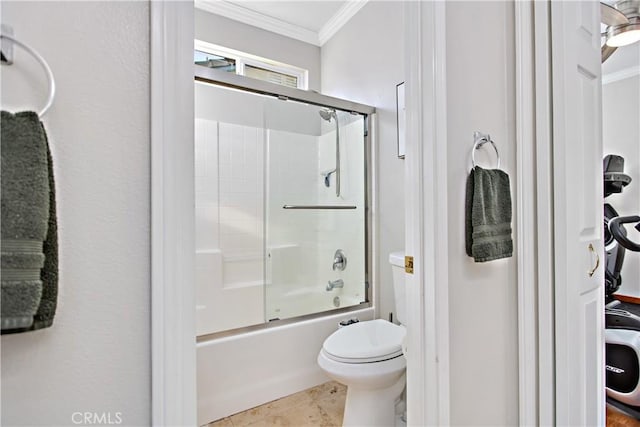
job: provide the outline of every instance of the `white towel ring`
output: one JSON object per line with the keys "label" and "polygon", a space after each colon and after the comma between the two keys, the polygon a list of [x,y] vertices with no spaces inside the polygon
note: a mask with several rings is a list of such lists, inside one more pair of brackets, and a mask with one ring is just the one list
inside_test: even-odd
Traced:
{"label": "white towel ring", "polygon": [[37,114],[41,119],[52,105],[55,97],[55,81],[53,73],[47,62],[45,60],[39,53],[29,46],[24,43],[19,41],[13,37],[5,34],[0,34],[0,38],[4,38],[10,41],[20,47],[35,58],[40,64],[46,73],[49,83],[49,95],[46,103],[42,110]]}
{"label": "white towel ring", "polygon": [[476,150],[480,149],[485,143],[489,143],[492,145],[497,157],[497,164],[496,168],[499,169],[500,167],[500,156],[495,143],[491,138],[489,134],[483,134],[476,131],[474,134],[474,146],[472,150],[472,163],[474,170],[477,165],[475,161],[475,154]]}

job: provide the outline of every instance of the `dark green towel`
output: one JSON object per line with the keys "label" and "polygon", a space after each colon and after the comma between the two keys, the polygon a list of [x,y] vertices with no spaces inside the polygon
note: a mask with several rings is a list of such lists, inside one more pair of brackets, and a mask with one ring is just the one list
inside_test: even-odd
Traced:
{"label": "dark green towel", "polygon": [[14,333],[43,328],[51,325],[55,311],[57,296],[57,231],[52,163],[45,132],[36,112],[25,112],[14,114],[2,111],[0,123],[1,133],[1,164],[2,168],[1,221],[1,264],[2,268],[0,317],[2,333]]}
{"label": "dark green towel", "polygon": [[466,250],[468,256],[473,257],[475,262],[484,262],[512,256],[513,248],[513,243],[511,235],[512,206],[511,201],[509,176],[502,170],[487,170],[476,166],[470,173],[467,181],[466,194],[465,230]]}

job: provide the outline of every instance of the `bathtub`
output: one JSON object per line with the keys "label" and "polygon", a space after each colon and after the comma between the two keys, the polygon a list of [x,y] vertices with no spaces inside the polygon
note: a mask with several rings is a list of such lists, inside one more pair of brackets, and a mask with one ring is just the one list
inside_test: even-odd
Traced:
{"label": "bathtub", "polygon": [[[292,322],[281,321],[260,329],[223,337],[211,339],[197,343],[197,372],[198,424],[203,425],[210,422],[328,381],[329,379],[317,365],[316,359],[323,341],[336,329],[339,321],[355,317],[361,320],[370,320],[374,318],[374,308],[369,307]],[[300,292],[296,297],[308,299],[308,292]]]}

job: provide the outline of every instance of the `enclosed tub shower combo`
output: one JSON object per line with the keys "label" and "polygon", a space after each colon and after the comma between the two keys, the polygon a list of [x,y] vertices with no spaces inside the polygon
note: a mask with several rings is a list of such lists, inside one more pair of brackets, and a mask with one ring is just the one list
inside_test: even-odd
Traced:
{"label": "enclosed tub shower combo", "polygon": [[373,107],[195,65],[196,298],[198,385],[198,423],[202,424],[326,381],[327,377],[317,365],[316,358],[323,341],[336,329],[339,321],[353,317],[365,320],[373,318],[371,282],[372,278],[371,171]]}

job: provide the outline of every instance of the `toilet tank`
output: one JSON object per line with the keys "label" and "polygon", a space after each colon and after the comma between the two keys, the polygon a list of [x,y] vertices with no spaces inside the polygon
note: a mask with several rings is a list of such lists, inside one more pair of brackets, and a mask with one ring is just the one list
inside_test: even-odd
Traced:
{"label": "toilet tank", "polygon": [[396,321],[406,326],[406,303],[405,292],[406,290],[405,286],[404,251],[399,251],[390,253],[389,258],[389,262],[391,263],[395,301],[395,315]]}

